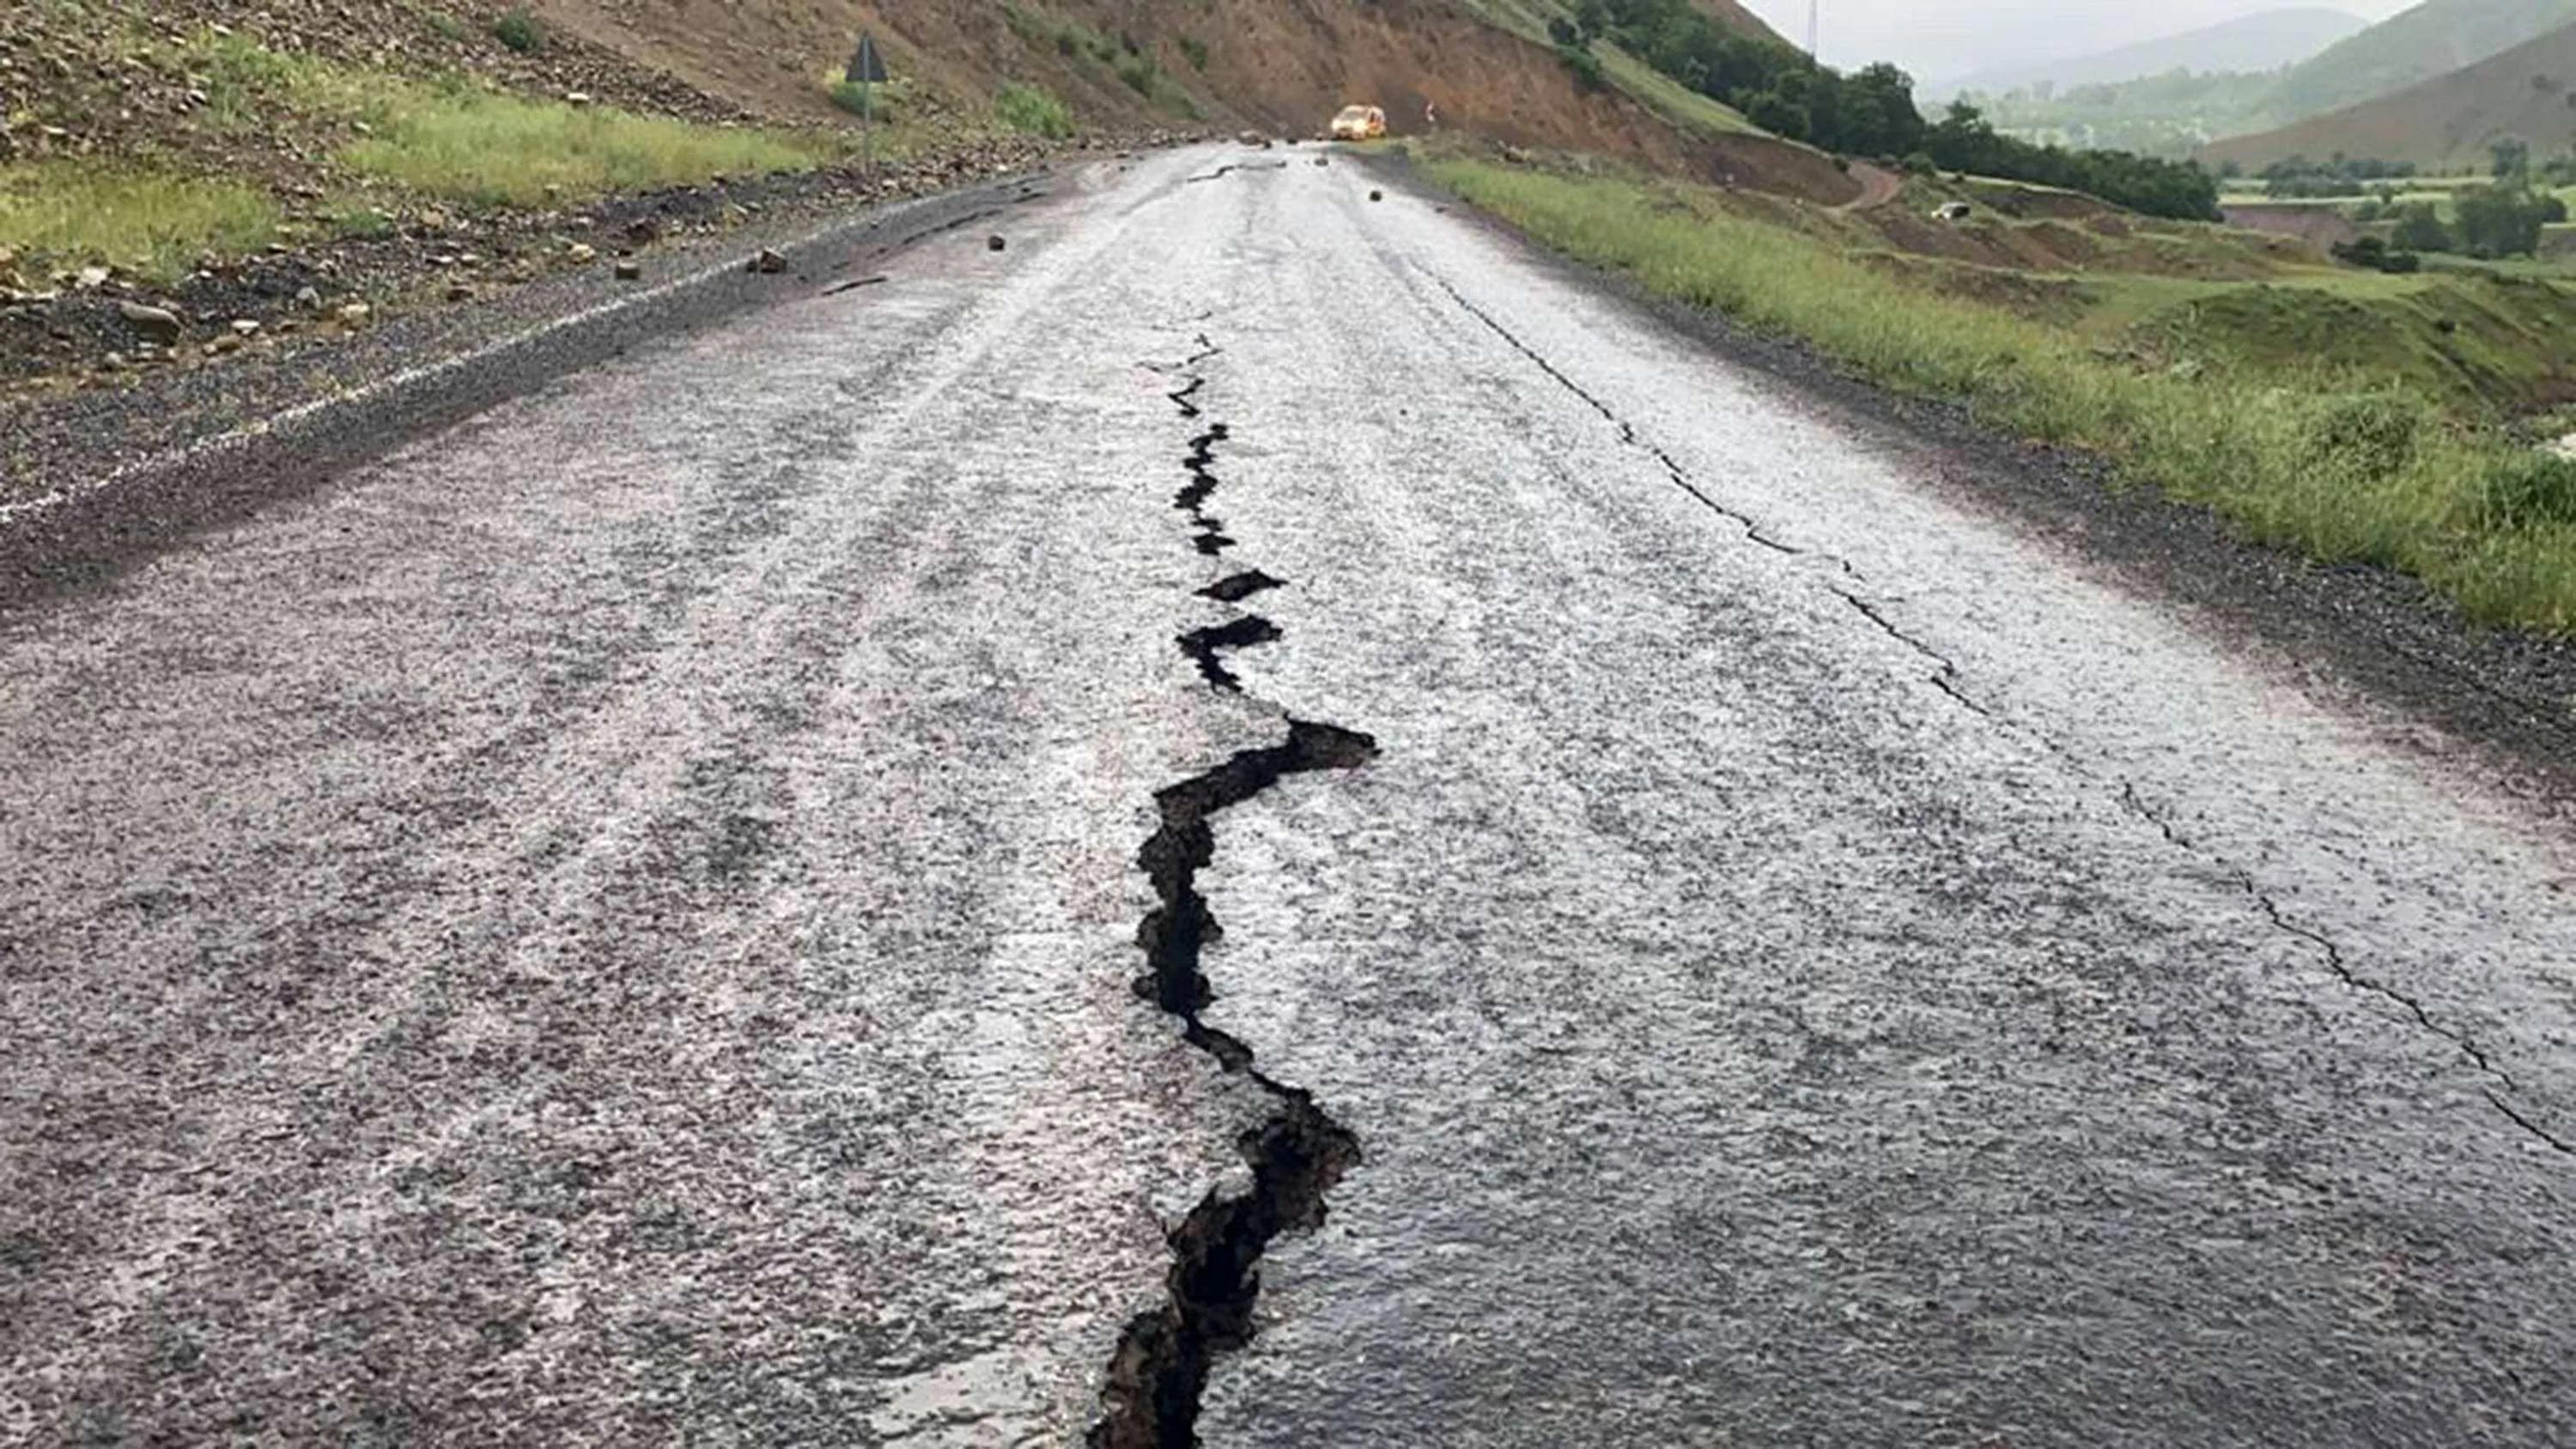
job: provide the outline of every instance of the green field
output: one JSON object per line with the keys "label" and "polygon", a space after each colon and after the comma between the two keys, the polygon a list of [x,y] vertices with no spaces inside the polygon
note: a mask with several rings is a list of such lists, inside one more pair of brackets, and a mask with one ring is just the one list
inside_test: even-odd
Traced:
{"label": "green field", "polygon": [[[1978,267],[1871,246],[1853,222],[1774,202],[1755,217],[1741,198],[1669,182],[1508,166],[1451,154],[1424,162],[1440,181],[1565,253],[1625,275],[1652,291],[1811,343],[1865,377],[1899,390],[1963,400],[1989,425],[2102,453],[2128,479],[2217,510],[2249,536],[2331,561],[2363,560],[2418,574],[2482,620],[2576,633],[2576,465],[2552,462],[2507,436],[2506,419],[2536,406],[2564,377],[2576,295],[2556,283],[2489,274],[2398,277],[2291,264],[2240,279]],[[2249,244],[2213,227],[2162,241],[2219,257]]]}

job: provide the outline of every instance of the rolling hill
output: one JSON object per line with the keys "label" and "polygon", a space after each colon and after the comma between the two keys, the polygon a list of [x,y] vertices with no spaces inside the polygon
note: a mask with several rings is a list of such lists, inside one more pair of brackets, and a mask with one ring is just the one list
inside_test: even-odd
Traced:
{"label": "rolling hill", "polygon": [[2262,109],[2283,125],[2376,99],[2473,65],[2576,21],[2576,0],[2429,0],[2333,45],[2297,65],[2285,75]]}
{"label": "rolling hill", "polygon": [[1949,89],[1965,93],[1998,94],[2044,83],[2060,88],[2115,83],[2186,70],[2196,73],[2273,71],[2303,61],[2366,29],[2366,22],[2347,12],[2322,6],[2268,11],[2200,29],[2091,54],[2047,62],[1988,69],[1960,79]]}
{"label": "rolling hill", "polygon": [[2319,159],[2336,155],[2410,161],[2427,170],[2484,165],[2490,143],[2509,136],[2526,141],[2535,156],[2558,154],[2576,142],[2576,24],[2569,25],[2466,67],[2382,97],[2262,133],[2218,141],[2205,149],[2204,158],[2213,163],[2235,162],[2251,170],[2293,155]]}

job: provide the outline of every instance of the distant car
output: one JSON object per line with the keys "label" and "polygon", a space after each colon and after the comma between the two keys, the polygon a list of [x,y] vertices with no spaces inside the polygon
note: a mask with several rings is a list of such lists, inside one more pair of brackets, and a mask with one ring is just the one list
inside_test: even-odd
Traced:
{"label": "distant car", "polygon": [[1939,206],[1933,213],[1935,219],[1952,222],[1967,220],[1972,213],[1972,206],[1966,201],[1950,201]]}
{"label": "distant car", "polygon": [[1332,119],[1330,130],[1332,138],[1338,140],[1366,140],[1384,137],[1387,129],[1385,113],[1378,107],[1353,104],[1344,108]]}

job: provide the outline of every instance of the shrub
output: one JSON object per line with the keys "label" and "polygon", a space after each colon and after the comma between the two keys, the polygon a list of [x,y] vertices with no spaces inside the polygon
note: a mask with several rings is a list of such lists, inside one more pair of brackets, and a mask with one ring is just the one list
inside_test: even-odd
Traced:
{"label": "shrub", "polygon": [[494,35],[504,47],[518,54],[535,54],[544,48],[546,41],[544,27],[524,4],[515,7],[501,16],[494,26]]}
{"label": "shrub", "polygon": [[2395,211],[2396,225],[2392,239],[2393,246],[2412,251],[2446,251],[2452,248],[2453,242],[2449,231],[2429,201],[2400,205]]}
{"label": "shrub", "polygon": [[2336,471],[2353,484],[2374,485],[2397,477],[2415,462],[2432,423],[2424,403],[2413,397],[2391,391],[2329,398],[2304,420],[2305,450],[2314,464]]}
{"label": "shrub", "polygon": [[434,34],[451,43],[461,43],[467,40],[471,33],[468,27],[454,16],[441,12],[432,12],[425,17],[425,23]]}
{"label": "shrub", "polygon": [[1131,54],[1120,58],[1113,67],[1120,80],[1139,95],[1150,99],[1154,96],[1159,78],[1159,69],[1149,57]]}
{"label": "shrub", "polygon": [[881,122],[890,119],[892,107],[885,87],[839,79],[828,83],[828,93],[835,106],[850,114]]}
{"label": "shrub", "polygon": [[1607,83],[1602,61],[1588,49],[1579,45],[1561,45],[1556,48],[1559,58],[1569,71],[1580,91],[1595,92],[1604,89]]}
{"label": "shrub", "polygon": [[1203,72],[1207,66],[1209,54],[1206,44],[1196,37],[1184,36],[1178,39],[1177,44],[1194,69]]}
{"label": "shrub", "polygon": [[2490,464],[2480,481],[2481,504],[2491,526],[2514,528],[2553,523],[2576,524],[2576,461],[2553,453],[2532,451],[2509,455]]}
{"label": "shrub", "polygon": [[1075,125],[1071,113],[1061,100],[1042,87],[1014,82],[1005,82],[996,93],[994,108],[997,118],[1011,129],[1028,134],[1060,139],[1074,134]]}

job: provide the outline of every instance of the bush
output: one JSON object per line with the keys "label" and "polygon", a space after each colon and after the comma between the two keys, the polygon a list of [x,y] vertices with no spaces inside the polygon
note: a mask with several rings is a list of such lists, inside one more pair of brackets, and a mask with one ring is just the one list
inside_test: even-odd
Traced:
{"label": "bush", "polygon": [[2305,449],[2314,464],[2334,470],[2350,483],[2369,487],[2398,477],[2417,460],[2423,442],[2433,424],[2422,401],[2400,393],[2382,392],[2330,398],[2304,421]]}
{"label": "bush", "polygon": [[994,112],[1002,124],[1022,133],[1059,139],[1071,136],[1075,129],[1073,116],[1061,100],[1042,87],[1006,81],[995,95]]}
{"label": "bush", "polygon": [[525,5],[519,5],[504,14],[494,25],[494,35],[504,47],[518,54],[535,54],[544,48],[547,39],[543,26]]}
{"label": "bush", "polygon": [[2395,209],[2396,225],[2392,240],[2394,246],[2411,251],[2448,251],[2454,244],[2449,231],[2430,202],[2416,202],[2402,205]]}
{"label": "bush", "polygon": [[1203,72],[1206,68],[1209,56],[1207,45],[1196,37],[1184,36],[1178,39],[1177,44],[1194,69]]}
{"label": "bush", "polygon": [[451,43],[460,43],[466,41],[472,33],[465,24],[451,15],[441,12],[434,12],[425,16],[425,24],[434,34]]}
{"label": "bush", "polygon": [[2541,524],[2576,524],[2576,461],[2548,452],[2532,451],[2506,457],[2489,466],[2481,480],[2481,503],[2491,526],[2517,528]]}
{"label": "bush", "polygon": [[1151,58],[1140,55],[1130,54],[1119,59],[1114,67],[1119,79],[1140,96],[1150,99],[1154,97],[1160,77],[1158,68]]}
{"label": "bush", "polygon": [[2420,269],[2420,259],[2415,252],[2393,249],[2379,236],[2367,235],[2349,243],[2335,243],[2329,248],[2336,258],[2349,264],[2394,274],[2414,273]]}
{"label": "bush", "polygon": [[835,106],[849,114],[880,122],[889,121],[893,109],[885,87],[841,79],[828,82],[828,93]]}
{"label": "bush", "polygon": [[1579,90],[1595,93],[1605,88],[1607,81],[1602,62],[1585,46],[1559,44],[1557,54],[1572,76]]}

